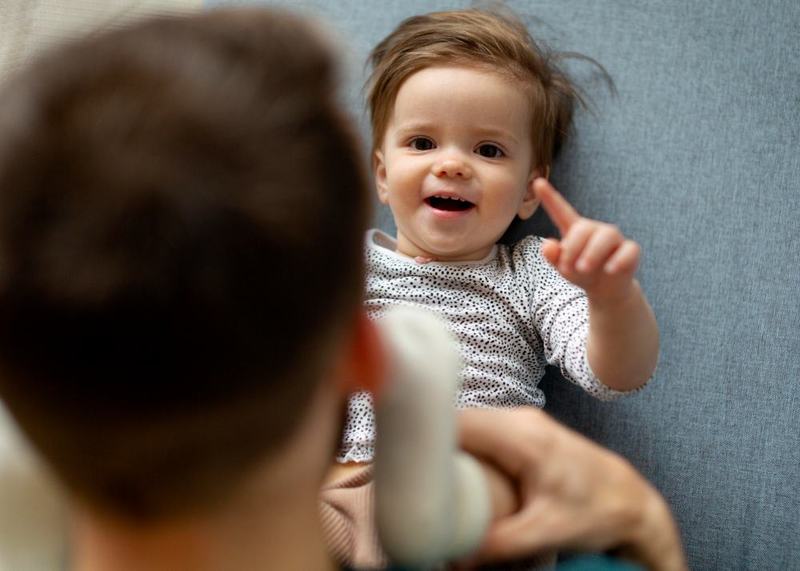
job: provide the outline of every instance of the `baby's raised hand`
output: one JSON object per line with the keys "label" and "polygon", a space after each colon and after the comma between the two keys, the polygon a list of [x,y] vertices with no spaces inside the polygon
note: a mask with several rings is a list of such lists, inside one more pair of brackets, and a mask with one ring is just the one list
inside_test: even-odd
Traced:
{"label": "baby's raised hand", "polygon": [[624,299],[632,290],[634,282],[633,277],[638,266],[640,257],[640,246],[634,241],[626,238],[616,226],[582,217],[546,179],[538,178],[534,183],[534,189],[541,204],[560,232],[561,240],[547,239],[542,247],[542,254],[559,272],[567,280],[585,290],[589,298],[598,301],[612,301]]}

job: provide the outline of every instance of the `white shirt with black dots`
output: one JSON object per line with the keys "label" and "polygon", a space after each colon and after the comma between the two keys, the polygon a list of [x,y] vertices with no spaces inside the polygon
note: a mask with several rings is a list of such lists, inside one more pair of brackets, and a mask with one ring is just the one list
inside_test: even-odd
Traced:
{"label": "white shirt with black dots", "polygon": [[[483,260],[466,262],[420,262],[395,252],[395,240],[379,230],[370,230],[366,236],[367,276],[365,307],[370,318],[378,320],[389,307],[396,305],[422,306],[441,316],[460,343],[464,365],[461,390],[457,400],[458,407],[492,407],[545,406],[545,396],[538,386],[548,364],[558,366],[563,376],[599,399],[610,400],[629,393],[614,390],[601,383],[592,372],[587,360],[588,308],[585,292],[564,279],[540,254],[542,238],[530,236],[512,245],[497,245]],[[339,461],[371,462],[374,452],[375,428],[371,394],[361,391],[350,399]]]}

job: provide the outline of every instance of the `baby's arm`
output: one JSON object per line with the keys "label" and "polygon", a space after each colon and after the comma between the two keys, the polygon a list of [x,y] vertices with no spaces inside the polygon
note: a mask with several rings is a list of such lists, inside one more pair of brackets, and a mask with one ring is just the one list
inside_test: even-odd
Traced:
{"label": "baby's arm", "polygon": [[609,388],[624,391],[634,389],[644,384],[654,371],[658,355],[659,339],[658,329],[653,312],[634,276],[639,263],[640,247],[636,242],[625,238],[616,226],[581,217],[575,210],[550,184],[546,179],[540,178],[533,184],[543,207],[560,231],[562,240],[547,240],[542,247],[542,254],[564,278],[583,289],[587,294],[589,309],[589,334],[587,342],[587,358],[593,372]]}

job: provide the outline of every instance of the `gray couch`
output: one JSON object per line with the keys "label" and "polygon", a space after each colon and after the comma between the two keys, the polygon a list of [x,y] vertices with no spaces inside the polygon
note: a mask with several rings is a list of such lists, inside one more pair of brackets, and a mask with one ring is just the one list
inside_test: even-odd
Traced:
{"label": "gray couch", "polygon": [[[594,98],[595,112],[578,114],[577,133],[556,166],[552,179],[577,207],[589,216],[615,222],[642,244],[645,254],[639,277],[655,309],[662,332],[662,352],[656,379],[641,395],[610,405],[596,402],[559,380],[547,378],[548,409],[562,420],[628,457],[668,498],[681,526],[692,569],[800,569],[800,235],[796,218],[800,215],[800,3],[795,0],[729,1],[533,0],[507,3],[530,21],[532,31],[556,48],[584,53],[599,60],[613,77],[619,94],[610,97],[585,64],[571,67]],[[295,1],[337,27],[348,48],[348,97],[354,110],[359,110],[363,63],[367,50],[404,17],[431,10],[467,6],[468,2]],[[550,232],[541,215],[525,230]],[[389,214],[380,211],[378,224],[393,231]]]}

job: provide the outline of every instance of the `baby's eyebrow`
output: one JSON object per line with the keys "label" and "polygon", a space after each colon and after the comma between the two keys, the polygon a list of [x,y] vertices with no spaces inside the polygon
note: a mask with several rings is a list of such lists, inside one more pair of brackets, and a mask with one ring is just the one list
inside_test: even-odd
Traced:
{"label": "baby's eyebrow", "polygon": [[430,132],[435,129],[435,124],[430,122],[411,122],[399,125],[396,129],[397,134],[401,136],[413,134]]}
{"label": "baby's eyebrow", "polygon": [[475,131],[476,135],[482,138],[497,139],[509,141],[514,144],[518,144],[519,142],[518,138],[511,132],[503,129],[499,129],[491,127],[487,127],[485,128],[477,128]]}

